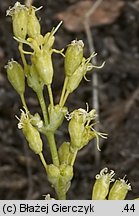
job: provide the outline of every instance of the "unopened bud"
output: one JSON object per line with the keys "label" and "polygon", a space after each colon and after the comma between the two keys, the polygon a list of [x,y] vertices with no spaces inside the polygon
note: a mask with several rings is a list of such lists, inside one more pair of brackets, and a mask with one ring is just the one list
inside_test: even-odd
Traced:
{"label": "unopened bud", "polygon": [[25,89],[25,78],[23,69],[21,65],[17,62],[13,60],[9,61],[7,65],[5,67],[7,71],[7,75],[8,79],[13,87],[14,87],[18,94],[21,95],[24,93]]}
{"label": "unopened bud", "polygon": [[70,115],[72,115],[71,120],[70,120],[68,128],[70,136],[71,142],[71,146],[74,148],[80,149],[82,141],[82,137],[84,129],[84,120],[83,115],[80,115],[80,111],[78,110],[74,110],[74,112]]}
{"label": "unopened bud", "polygon": [[48,179],[51,184],[55,186],[56,185],[58,181],[60,176],[60,172],[59,168],[52,164],[51,164],[47,166],[47,171]]}
{"label": "unopened bud", "polygon": [[120,180],[116,180],[110,191],[108,198],[110,200],[124,200],[129,190],[131,190],[131,186],[130,183],[127,183],[129,182],[124,180],[126,179],[118,179]]}
{"label": "unopened bud", "polygon": [[51,32],[46,33],[44,37],[44,44],[43,49],[49,51],[47,50],[51,50],[55,40],[55,37],[54,36],[57,31],[61,25],[62,24],[62,20],[56,27],[57,28],[53,28]]}
{"label": "unopened bud", "polygon": [[62,123],[66,114],[67,114],[67,107],[62,107],[59,105],[52,106],[51,103],[48,108],[49,118],[49,122],[50,122],[47,128],[48,131],[56,131],[58,128]]}
{"label": "unopened bud", "polygon": [[79,41],[73,40],[75,41],[72,41],[70,45],[68,47],[66,51],[65,56],[64,64],[65,72],[66,76],[70,77],[75,71],[79,66],[81,64],[83,57],[83,50],[84,44],[81,39],[80,41],[79,39]]}
{"label": "unopened bud", "polygon": [[100,174],[96,175],[96,179],[95,183],[93,187],[92,198],[92,200],[105,200],[107,195],[108,195],[110,184],[113,180],[114,181],[113,177],[115,174],[113,170],[110,171],[110,173],[108,173],[108,169],[106,168],[102,169],[100,172]]}
{"label": "unopened bud", "polygon": [[12,16],[13,26],[13,28],[14,36],[18,38],[25,39],[27,34],[27,30],[28,18],[28,9],[25,5],[21,5],[18,1],[17,3],[15,3],[14,7],[13,7],[8,10],[7,11],[7,15],[8,15]]}
{"label": "unopened bud", "polygon": [[49,32],[45,34],[47,35],[44,36],[44,48],[43,46],[44,50],[50,50],[52,47],[54,43],[55,37],[51,34],[53,33]]}
{"label": "unopened bud", "polygon": [[37,92],[41,89],[43,88],[43,84],[41,80],[40,79],[38,72],[37,73],[36,69],[34,65],[31,65],[29,68],[29,73],[27,75],[27,80],[28,86],[34,90],[36,92]]}
{"label": "unopened bud", "polygon": [[51,53],[49,53],[43,50],[32,57],[32,63],[34,64],[39,75],[41,80],[42,80],[45,85],[50,85],[52,83],[53,75],[53,71],[52,58]]}
{"label": "unopened bud", "polygon": [[68,162],[70,154],[70,143],[69,142],[65,142],[62,144],[61,145],[58,150],[59,160],[60,160],[60,164],[68,164]]}
{"label": "unopened bud", "polygon": [[64,178],[62,179],[66,182],[72,181],[71,180],[73,177],[73,167],[69,165],[62,164],[60,167],[60,175]]}
{"label": "unopened bud", "polygon": [[31,116],[31,124],[38,128],[38,129],[43,127],[43,121],[41,119],[40,115],[37,113],[36,112],[34,116]]}
{"label": "unopened bud", "polygon": [[87,145],[89,142],[91,140],[96,137],[94,131],[91,130],[90,126],[86,126],[83,133],[81,145],[80,149]]}
{"label": "unopened bud", "polygon": [[38,18],[37,18],[35,13],[35,9],[32,5],[29,9],[28,22],[28,28],[27,32],[29,37],[34,38],[32,39],[37,38],[35,37],[41,35],[40,28],[41,30],[40,25]]}

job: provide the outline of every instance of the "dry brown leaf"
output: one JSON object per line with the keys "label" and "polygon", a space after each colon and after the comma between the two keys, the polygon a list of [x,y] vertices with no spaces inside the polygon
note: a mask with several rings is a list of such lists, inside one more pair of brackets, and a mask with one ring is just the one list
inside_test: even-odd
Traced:
{"label": "dry brown leaf", "polygon": [[[55,18],[56,18],[59,20],[63,20],[64,22],[64,27],[68,30],[74,32],[79,32],[85,29],[83,24],[85,17],[87,13],[93,6],[96,1],[94,0],[91,1],[82,1],[71,6],[66,10],[57,14],[56,14]],[[95,12],[91,14],[90,19],[90,25],[91,27],[98,26],[102,25],[109,24],[113,23],[119,15],[123,6],[124,6],[124,1],[122,0],[116,0],[118,1],[112,0],[103,0],[102,2],[95,11]]]}

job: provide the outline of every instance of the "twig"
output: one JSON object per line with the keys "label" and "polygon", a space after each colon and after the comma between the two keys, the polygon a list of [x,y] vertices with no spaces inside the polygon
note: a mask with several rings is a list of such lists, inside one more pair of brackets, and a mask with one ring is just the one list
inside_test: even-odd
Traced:
{"label": "twig", "polygon": [[137,2],[131,3],[133,2],[128,2],[128,5],[136,11],[139,12],[139,6],[138,8],[139,5],[137,3],[139,2],[135,3]]}
{"label": "twig", "polygon": [[[93,5],[88,11],[85,16],[84,25],[85,30],[88,42],[90,54],[95,51],[94,47],[94,43],[90,27],[89,21],[90,17],[96,10],[99,7],[103,0],[97,0]],[[92,104],[96,111],[98,116],[97,117],[97,121],[99,121],[99,102],[98,83],[98,77],[97,72],[94,71],[92,74]],[[95,158],[96,164],[99,164],[100,160],[100,153],[97,148],[97,145],[94,145],[95,151]],[[97,64],[97,62],[96,55],[92,60],[92,64]],[[98,125],[95,125],[95,130],[99,130]]]}

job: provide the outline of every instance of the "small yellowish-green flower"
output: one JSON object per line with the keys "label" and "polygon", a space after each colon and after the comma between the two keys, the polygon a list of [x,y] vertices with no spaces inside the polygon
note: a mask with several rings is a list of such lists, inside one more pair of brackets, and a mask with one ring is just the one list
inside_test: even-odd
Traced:
{"label": "small yellowish-green flower", "polygon": [[71,142],[71,146],[79,150],[89,143],[88,142],[95,137],[97,140],[97,146],[98,150],[100,150],[99,145],[99,137],[105,138],[105,139],[107,138],[107,134],[105,133],[97,132],[93,127],[96,122],[95,123],[91,123],[96,119],[97,115],[95,109],[93,109],[89,112],[87,106],[87,111],[81,108],[77,109],[79,110],[74,110],[72,113],[67,115],[67,120],[70,120],[69,124],[69,128],[68,128],[70,136]]}
{"label": "small yellowish-green flower", "polygon": [[28,74],[26,75],[27,77],[27,82],[29,87],[33,89],[36,93],[40,91],[42,88],[43,90],[43,86],[44,86],[37,71],[36,70],[35,66],[34,65],[30,65],[32,66],[29,66]]}
{"label": "small yellowish-green flower", "polygon": [[47,51],[51,50],[55,40],[55,38],[51,32],[49,32],[45,34],[44,38],[44,42],[43,49],[45,50],[49,50]]}
{"label": "small yellowish-green flower", "polygon": [[45,85],[51,85],[53,77],[53,69],[52,58],[51,54],[53,53],[49,53],[46,51],[42,50],[41,52],[37,53],[33,56],[32,57],[32,62],[35,66],[38,73],[41,79]]}
{"label": "small yellowish-green flower", "polygon": [[70,143],[69,142],[65,142],[63,143],[62,143],[58,150],[59,160],[60,160],[60,164],[67,164],[68,165],[70,154]]}
{"label": "small yellowish-green flower", "polygon": [[21,128],[25,137],[28,142],[30,149],[36,154],[40,154],[42,152],[43,144],[41,139],[40,134],[36,128],[31,124],[31,119],[29,117],[29,113],[26,109],[25,112],[22,110],[21,111],[21,115],[20,120],[17,116],[18,121],[19,119],[18,127],[20,130]]}
{"label": "small yellowish-green flower", "polygon": [[60,176],[60,172],[59,168],[52,164],[51,164],[47,166],[47,173],[49,182],[54,186],[56,185],[58,181]]}
{"label": "small yellowish-green flower", "polygon": [[49,124],[46,129],[49,133],[51,131],[55,132],[59,127],[62,123],[64,119],[65,115],[66,115],[68,110],[67,107],[62,107],[58,104],[54,106],[53,106],[50,104],[48,108],[49,120]]}
{"label": "small yellowish-green flower", "polygon": [[84,133],[84,128],[85,128],[83,115],[80,115],[80,111],[78,110],[74,110],[72,114],[70,115],[72,116],[68,126],[68,130],[70,135],[71,145],[72,147],[76,149],[80,149],[82,139],[83,131]]}
{"label": "small yellowish-green flower", "polygon": [[91,70],[93,68],[92,64],[87,61],[86,60],[84,57],[80,65],[79,66],[69,78],[68,81],[66,88],[66,90],[70,93],[72,93],[79,85],[81,81],[85,75],[87,71]]}
{"label": "small yellowish-green flower", "polygon": [[20,95],[24,94],[25,88],[25,77],[23,69],[21,65],[17,62],[12,59],[13,60],[9,61],[7,65],[5,66],[7,73],[8,80],[9,80],[11,84],[17,92]]}
{"label": "small yellowish-green flower", "polygon": [[116,180],[111,189],[108,197],[109,200],[124,200],[129,190],[131,190],[131,186],[129,182],[128,184],[128,180],[126,181],[125,182],[125,177],[122,179]]}
{"label": "small yellowish-green flower", "polygon": [[25,39],[27,34],[28,16],[28,8],[24,5],[23,5],[18,2],[16,2],[14,6],[8,10],[7,9],[7,14],[5,15],[9,15],[12,16],[12,20],[14,36],[18,38]]}
{"label": "small yellowish-green flower", "polygon": [[61,164],[60,167],[60,174],[64,181],[67,182],[71,181],[71,180],[73,177],[73,167],[69,165],[63,164]]}
{"label": "small yellowish-green flower", "polygon": [[78,40],[75,40],[70,43],[72,44],[69,44],[65,54],[64,66],[65,70],[65,75],[68,77],[70,77],[75,71],[79,66],[81,64],[83,57],[83,50],[84,44],[82,40],[76,41]]}
{"label": "small yellowish-green flower", "polygon": [[99,172],[101,173],[96,175],[96,179],[95,183],[93,187],[92,196],[92,200],[105,200],[107,196],[109,191],[110,183],[114,181],[113,177],[115,174],[113,170],[110,170],[109,174],[108,172],[108,168],[105,168],[103,169]]}
{"label": "small yellowish-green flower", "polygon": [[40,115],[37,113],[36,112],[34,116],[32,115],[30,120],[32,125],[33,125],[39,129],[43,127],[43,121],[41,119]]}
{"label": "small yellowish-green flower", "polygon": [[[62,24],[62,20],[55,28],[53,28],[51,32],[47,32],[44,37],[43,40],[43,50],[51,51],[52,49],[53,43],[54,45],[55,37],[56,36],[54,36],[57,31],[61,25]],[[56,50],[52,50],[54,51],[58,53],[61,53],[62,55],[62,53]]]}
{"label": "small yellowish-green flower", "polygon": [[34,39],[38,38],[41,34],[41,29],[39,21],[35,14],[37,9],[35,7],[31,6],[28,10],[28,25],[27,32],[28,36]]}
{"label": "small yellowish-green flower", "polygon": [[86,78],[85,76],[87,72],[92,70],[94,68],[102,68],[104,66],[104,62],[101,66],[96,66],[91,63],[90,62],[93,57],[96,56],[96,53],[92,53],[90,57],[86,59],[87,58],[82,58],[82,60],[80,64],[71,76],[69,77],[68,82],[66,88],[66,90],[70,93],[71,93],[78,87],[80,83],[84,76],[85,79]]}

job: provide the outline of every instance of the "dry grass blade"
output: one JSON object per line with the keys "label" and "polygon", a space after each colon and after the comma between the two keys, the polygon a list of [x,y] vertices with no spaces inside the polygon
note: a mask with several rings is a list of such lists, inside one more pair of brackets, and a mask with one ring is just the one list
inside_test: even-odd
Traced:
{"label": "dry grass blade", "polygon": [[[90,54],[95,51],[94,45],[93,38],[90,27],[90,16],[93,15],[102,2],[104,0],[97,0],[95,3],[88,11],[85,15],[85,17],[84,26],[88,42],[90,53]],[[92,75],[92,105],[93,107],[96,111],[98,116],[97,117],[98,122],[99,120],[99,101],[98,84],[98,77],[96,72],[94,70],[94,73]],[[95,144],[94,146],[95,150],[95,158],[96,164],[99,164],[100,160],[100,152],[98,151],[96,143]],[[96,55],[92,60],[92,64],[96,64],[97,62]],[[95,125],[95,130],[99,131],[98,125]]]}

